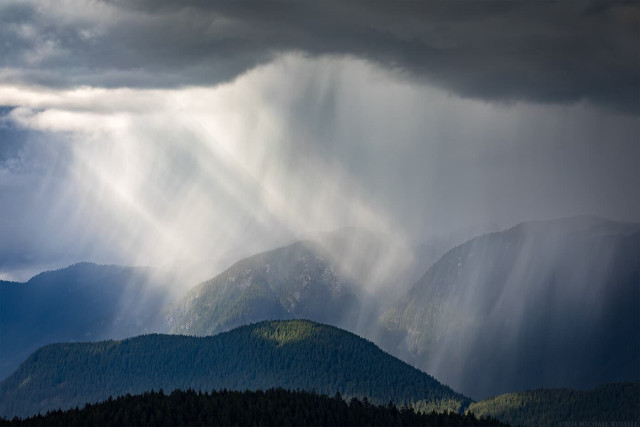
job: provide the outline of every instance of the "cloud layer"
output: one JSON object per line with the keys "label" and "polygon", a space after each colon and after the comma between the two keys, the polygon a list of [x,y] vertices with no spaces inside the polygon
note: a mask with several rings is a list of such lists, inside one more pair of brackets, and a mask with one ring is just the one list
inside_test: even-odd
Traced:
{"label": "cloud layer", "polygon": [[425,2],[405,1],[395,2],[361,1],[339,2],[198,2],[140,1],[34,1],[6,2],[2,7],[0,81],[62,87],[83,85],[107,87],[178,87],[186,85],[211,85],[229,81],[260,64],[271,61],[280,54],[295,51],[313,55],[343,55],[363,58],[393,69],[411,79],[417,79],[464,97],[502,102],[524,101],[546,103],[571,103],[585,100],[600,106],[628,113],[638,113],[639,67],[637,56],[639,13],[636,2],[519,2],[509,1],[455,2],[445,1]]}

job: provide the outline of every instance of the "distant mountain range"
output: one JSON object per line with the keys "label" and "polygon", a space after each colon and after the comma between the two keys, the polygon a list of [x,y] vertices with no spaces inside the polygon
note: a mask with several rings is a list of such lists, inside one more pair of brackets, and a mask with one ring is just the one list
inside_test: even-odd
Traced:
{"label": "distant mountain range", "polygon": [[[184,299],[174,304],[169,311],[171,332],[206,335],[245,323],[267,319],[306,318],[339,326],[370,339],[392,354],[431,373],[456,389],[477,398],[484,398],[511,391],[548,387],[588,388],[612,381],[639,381],[640,344],[634,337],[640,336],[640,225],[616,222],[594,217],[575,217],[558,220],[523,223],[508,230],[490,233],[470,240],[444,253],[413,286],[402,285],[412,267],[394,270],[406,275],[394,281],[391,269],[379,269],[386,274],[387,294],[357,278],[358,274],[347,274],[329,254],[341,252],[322,250],[330,245],[306,241],[251,257],[236,264],[223,273],[193,289]],[[359,248],[384,247],[371,238],[366,244],[353,245],[355,239],[365,240],[360,234],[333,235],[332,239]],[[361,256],[352,271],[362,272],[366,265],[376,265],[369,256]],[[397,288],[395,299],[387,292]],[[385,253],[380,248],[368,253]]]}
{"label": "distant mountain range", "polygon": [[168,332],[205,336],[262,320],[302,318],[337,326],[369,339],[388,352],[428,372],[460,392],[478,399],[513,391],[548,387],[591,388],[608,382],[639,381],[640,348],[640,225],[590,217],[576,217],[558,220],[523,223],[508,230],[492,232],[455,245],[463,237],[453,236],[412,248],[403,247],[392,238],[353,228],[316,236],[242,260],[215,277],[193,288],[183,298],[171,293],[171,281],[146,269],[80,264],[55,272],[44,273],[23,284],[0,283],[0,332],[1,374],[5,377],[32,351],[45,343],[122,338],[148,332]]}
{"label": "distant mountain range", "polygon": [[[335,325],[367,337],[374,337],[378,329],[378,317],[407,289],[411,279],[424,270],[423,263],[416,254],[432,254],[440,248],[448,248],[448,240],[432,245],[425,252],[425,247],[407,248],[393,242],[393,237],[378,235],[358,228],[347,228],[337,232],[321,234],[280,248],[258,254],[236,263],[222,273],[190,290],[186,296],[167,309],[167,316],[170,332],[203,336],[212,334],[244,324],[261,320],[303,318]],[[430,256],[425,255],[426,262],[431,262]]]}
{"label": "distant mountain range", "polygon": [[164,329],[163,307],[175,297],[170,281],[152,269],[115,266],[103,266],[87,263],[80,263],[60,270],[41,273],[25,283],[0,282],[0,378],[6,377],[32,352],[43,345],[55,342],[85,341],[127,337]]}
{"label": "distant mountain range", "polygon": [[387,404],[390,400],[400,404],[414,403],[428,410],[463,412],[472,401],[443,385],[430,376],[383,352],[372,343],[346,331],[308,321],[294,321],[264,322],[242,327],[211,337],[200,338],[174,335],[147,335],[120,341],[48,345],[35,352],[10,376],[0,383],[0,415],[6,417],[23,416],[58,408],[69,408],[89,402],[105,400],[110,396],[140,393],[150,390],[194,389],[199,390],[227,389],[236,390],[278,388],[310,390],[332,395],[339,391],[345,397],[366,397],[373,403]]}

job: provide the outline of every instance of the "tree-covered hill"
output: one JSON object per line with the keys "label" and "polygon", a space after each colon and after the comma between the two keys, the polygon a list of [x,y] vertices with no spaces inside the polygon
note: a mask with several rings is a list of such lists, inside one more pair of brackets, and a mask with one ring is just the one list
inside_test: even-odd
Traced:
{"label": "tree-covered hill", "polygon": [[193,389],[198,390],[227,389],[238,390],[280,387],[315,391],[332,395],[338,392],[347,397],[367,396],[374,404],[393,401],[398,404],[415,403],[425,409],[464,411],[470,403],[469,399],[441,384],[432,377],[383,352],[372,343],[346,331],[308,321],[297,320],[265,322],[242,327],[211,337],[194,337],[171,335],[147,335],[120,341],[49,345],[36,351],[9,377],[0,384],[0,415],[7,417],[22,416],[59,408],[68,408],[128,393],[135,394],[151,390]]}
{"label": "tree-covered hill", "polygon": [[163,327],[162,308],[174,297],[171,282],[157,271],[147,268],[98,265],[89,263],[79,263],[60,270],[43,272],[24,283],[0,282],[0,379],[7,376],[36,349],[46,344],[67,341],[81,341],[120,338],[161,331]]}
{"label": "tree-covered hill", "polygon": [[183,391],[177,390],[168,395],[161,392],[146,392],[141,395],[128,395],[96,404],[90,404],[81,409],[77,408],[64,411],[56,411],[24,419],[0,420],[0,426],[94,426],[117,425],[154,426],[216,425],[227,426],[233,425],[242,426],[361,426],[496,426],[505,425],[494,419],[477,418],[473,415],[466,415],[455,413],[418,413],[407,407],[398,408],[392,403],[385,405],[373,405],[366,399],[353,398],[347,403],[338,395],[331,397],[303,391],[289,391],[282,389],[270,389],[265,391],[230,391],[196,392],[192,390]]}
{"label": "tree-covered hill", "polygon": [[477,416],[484,417],[490,416],[515,425],[549,426],[566,425],[611,425],[638,425],[640,421],[640,383],[612,383],[597,387],[591,390],[545,389],[505,394],[471,404],[466,413],[473,413]]}

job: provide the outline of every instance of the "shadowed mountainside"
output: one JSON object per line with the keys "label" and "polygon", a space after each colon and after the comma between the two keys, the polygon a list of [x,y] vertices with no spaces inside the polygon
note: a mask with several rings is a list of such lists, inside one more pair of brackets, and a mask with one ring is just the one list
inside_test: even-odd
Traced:
{"label": "shadowed mountainside", "polygon": [[589,217],[578,217],[560,220],[524,223],[508,230],[479,237],[453,249],[436,262],[397,304],[384,315],[383,322],[389,333],[380,343],[384,348],[434,375],[446,383],[476,398],[517,390],[550,387],[586,388],[613,381],[635,381],[639,379],[640,337],[640,226]]}
{"label": "shadowed mountainside", "polygon": [[161,310],[174,296],[170,282],[155,271],[147,268],[96,265],[88,263],[79,263],[63,269],[41,273],[24,283],[0,282],[0,378],[6,377],[34,350],[46,344],[58,342],[97,340],[111,338],[120,338],[158,331],[164,327]]}

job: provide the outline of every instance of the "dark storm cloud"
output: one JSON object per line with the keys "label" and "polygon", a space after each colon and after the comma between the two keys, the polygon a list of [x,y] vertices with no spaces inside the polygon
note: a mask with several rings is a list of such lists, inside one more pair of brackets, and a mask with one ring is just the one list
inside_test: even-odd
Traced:
{"label": "dark storm cloud", "polygon": [[23,81],[55,86],[93,85],[100,86],[167,87],[225,82],[281,53],[297,50],[312,55],[330,54],[358,56],[466,97],[502,102],[529,101],[544,103],[568,103],[586,100],[601,106],[628,113],[639,112],[640,68],[638,63],[639,17],[637,2],[496,2],[492,1],[418,2],[203,2],[143,1],[110,2],[81,6],[95,11],[81,14],[71,8],[57,13],[69,15],[64,19],[21,4],[6,6],[0,15],[5,24],[0,30],[4,81]]}

